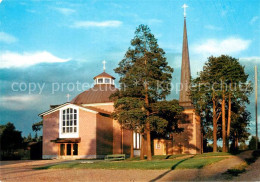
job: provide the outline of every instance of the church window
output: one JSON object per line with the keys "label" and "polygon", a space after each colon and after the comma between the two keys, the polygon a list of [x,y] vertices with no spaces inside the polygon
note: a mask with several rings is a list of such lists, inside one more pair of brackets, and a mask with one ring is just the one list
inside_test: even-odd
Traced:
{"label": "church window", "polygon": [[68,108],[64,110],[63,109],[62,124],[62,133],[76,133],[77,131],[77,110],[72,108]]}
{"label": "church window", "polygon": [[156,145],[156,149],[161,149],[160,141],[157,141]]}
{"label": "church window", "polygon": [[140,133],[138,133],[134,132],[133,135],[133,145],[134,149],[140,149],[140,142],[141,144],[140,139]]}
{"label": "church window", "polygon": [[110,83],[110,79],[106,78],[105,79],[105,83]]}
{"label": "church window", "polygon": [[98,83],[103,83],[103,78],[99,78],[101,79],[98,79]]}

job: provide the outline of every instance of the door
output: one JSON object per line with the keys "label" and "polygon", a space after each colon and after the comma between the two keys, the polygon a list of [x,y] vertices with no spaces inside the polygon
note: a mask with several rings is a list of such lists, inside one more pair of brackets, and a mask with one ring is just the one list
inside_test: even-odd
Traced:
{"label": "door", "polygon": [[60,155],[63,156],[65,155],[65,144],[60,144]]}

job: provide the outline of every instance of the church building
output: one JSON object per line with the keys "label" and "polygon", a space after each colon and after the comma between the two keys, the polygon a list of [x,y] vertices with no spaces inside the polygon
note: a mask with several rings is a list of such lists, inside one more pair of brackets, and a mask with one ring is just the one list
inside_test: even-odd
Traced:
{"label": "church building", "polygon": [[[140,146],[142,145],[140,141],[140,134],[132,132],[122,128],[118,122],[110,117],[111,114],[114,110],[113,102],[109,99],[110,95],[117,91],[115,84],[115,78],[109,74],[104,72],[94,77],[94,87],[81,93],[69,102],[59,105],[51,105],[48,111],[39,114],[43,119],[43,159],[62,158],[66,159],[87,158],[104,158],[105,155],[112,154],[130,154],[131,137],[133,137],[134,143],[134,155],[140,155]],[[152,144],[152,153],[155,155],[168,155],[184,153],[194,154],[201,153],[201,144],[200,117],[196,115],[195,110],[189,97],[190,69],[186,23],[186,16],[184,16],[184,29],[183,40],[181,82],[182,87],[180,93],[179,103],[184,109],[183,113],[185,120],[179,123],[180,127],[184,128],[183,132],[178,134],[174,134],[166,139],[153,139]]]}

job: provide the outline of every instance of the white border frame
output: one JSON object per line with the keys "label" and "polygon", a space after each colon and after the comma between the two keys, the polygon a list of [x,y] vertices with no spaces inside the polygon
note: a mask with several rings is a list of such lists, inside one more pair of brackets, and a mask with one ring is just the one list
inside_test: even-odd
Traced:
{"label": "white border frame", "polygon": [[[69,105],[65,106],[59,109],[59,138],[78,138],[79,136],[79,107],[72,105]],[[69,108],[76,109],[77,111],[77,132],[75,133],[62,133],[62,127],[63,117],[63,113],[62,111],[66,109],[68,109]]]}
{"label": "white border frame", "polygon": [[[95,80],[95,84],[99,85],[106,84],[110,84],[114,85],[114,79],[106,77],[97,77]],[[109,79],[111,81],[109,83],[105,83],[105,79]],[[103,79],[103,83],[98,83],[99,78],[100,79]]]}

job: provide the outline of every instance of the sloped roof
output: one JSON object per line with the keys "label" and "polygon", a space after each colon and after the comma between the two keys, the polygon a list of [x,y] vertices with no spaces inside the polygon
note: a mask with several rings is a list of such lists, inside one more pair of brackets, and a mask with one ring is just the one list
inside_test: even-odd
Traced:
{"label": "sloped roof", "polygon": [[56,111],[60,109],[65,106],[70,105],[74,105],[86,110],[87,111],[97,113],[99,112],[92,110],[88,108],[86,108],[82,106],[76,104],[72,104],[72,103],[67,102],[63,104],[62,104],[57,107],[50,109],[44,112],[39,114],[38,116],[42,116],[41,117],[45,115],[47,115]]}
{"label": "sloped roof", "polygon": [[113,101],[109,99],[110,96],[118,90],[114,85],[108,84],[97,84],[92,88],[81,93],[74,98],[70,103],[79,105],[84,104],[102,103],[112,102]]}
{"label": "sloped roof", "polygon": [[105,77],[114,79],[116,78],[112,76],[105,72],[102,73],[94,77],[94,79],[98,78],[99,77]]}
{"label": "sloped roof", "polygon": [[95,111],[99,113],[108,114],[109,116],[112,112],[106,110],[91,106],[85,106],[83,107],[94,111]]}

